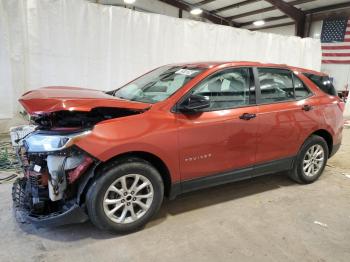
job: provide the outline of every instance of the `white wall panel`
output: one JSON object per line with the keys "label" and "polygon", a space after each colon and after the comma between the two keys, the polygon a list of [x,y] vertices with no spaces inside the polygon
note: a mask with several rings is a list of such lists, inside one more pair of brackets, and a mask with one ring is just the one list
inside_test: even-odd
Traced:
{"label": "white wall panel", "polygon": [[1,52],[0,61],[1,68],[10,68],[11,72],[5,71],[0,74],[1,80],[0,93],[9,104],[0,104],[0,118],[12,118],[18,111],[17,97],[24,91],[50,85],[63,85],[78,86],[106,90],[114,89],[148,70],[167,63],[212,60],[245,60],[280,63],[320,70],[320,46],[318,41],[250,31],[240,29],[154,14],[137,12],[124,8],[99,5],[80,0],[48,0],[44,1],[28,0],[1,0],[0,16],[1,20],[0,33]]}
{"label": "white wall panel", "polygon": [[[12,84],[12,77],[11,62],[8,50],[9,50],[9,36],[7,20],[5,16],[0,16],[0,83],[1,89],[0,96],[1,106],[0,115],[0,119],[6,119],[12,116],[13,108],[12,99],[13,101]],[[2,13],[3,6],[0,2],[0,13]]]}

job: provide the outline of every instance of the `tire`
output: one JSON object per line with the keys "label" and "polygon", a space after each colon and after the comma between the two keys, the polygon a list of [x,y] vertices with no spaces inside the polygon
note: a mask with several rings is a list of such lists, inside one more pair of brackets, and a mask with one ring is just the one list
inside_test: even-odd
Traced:
{"label": "tire", "polygon": [[[321,137],[316,135],[312,135],[305,141],[298,154],[294,163],[293,168],[289,173],[290,178],[298,183],[303,184],[307,184],[311,183],[315,181],[320,177],[323,172],[327,162],[329,154],[328,146],[325,140]],[[315,148],[315,158],[317,154],[317,159],[311,160],[310,156]],[[323,150],[323,162],[320,161],[321,157],[322,156],[318,155]],[[312,170],[312,164],[315,167]]]}
{"label": "tire", "polygon": [[138,230],[145,226],[146,224],[159,209],[162,203],[164,194],[164,187],[162,179],[158,171],[147,161],[137,158],[130,158],[117,162],[103,173],[91,186],[88,191],[86,199],[86,205],[91,222],[100,229],[120,234],[130,233]]}

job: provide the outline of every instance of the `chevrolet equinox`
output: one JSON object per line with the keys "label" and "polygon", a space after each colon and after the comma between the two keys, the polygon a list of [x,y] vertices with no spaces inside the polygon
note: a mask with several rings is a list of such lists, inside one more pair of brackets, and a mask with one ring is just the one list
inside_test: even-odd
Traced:
{"label": "chevrolet equinox", "polygon": [[118,89],[106,92],[73,87],[57,86],[46,87],[25,93],[19,100],[30,117],[30,125],[11,128],[12,143],[23,167],[24,176],[16,180],[13,186],[12,195],[17,216],[39,225],[59,225],[82,222],[89,218],[100,229],[122,233],[134,231],[144,226],[159,209],[165,196],[172,199],[178,195],[193,190],[277,172],[289,174],[290,178],[299,183],[305,184],[314,182],[322,174],[328,159],[339,150],[342,137],[344,104],[337,96],[329,77],[322,73],[290,66],[249,62],[202,62],[196,63],[165,65],[145,74]]}

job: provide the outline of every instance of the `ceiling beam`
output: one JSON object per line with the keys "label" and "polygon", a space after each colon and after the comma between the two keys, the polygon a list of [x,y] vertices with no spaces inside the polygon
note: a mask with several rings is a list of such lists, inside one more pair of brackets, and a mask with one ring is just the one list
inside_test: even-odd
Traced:
{"label": "ceiling beam", "polygon": [[231,9],[238,8],[242,6],[257,2],[262,1],[260,0],[247,0],[233,4],[222,7],[217,9],[211,10],[212,13],[216,13],[226,11]]}
{"label": "ceiling beam", "polygon": [[258,14],[270,11],[276,10],[276,7],[273,6],[269,7],[268,7],[252,11],[228,17],[224,17],[231,20],[238,19],[244,17]]}
{"label": "ceiling beam", "polygon": [[350,2],[346,2],[346,3],[335,4],[321,7],[307,10],[305,12],[309,14],[312,13],[312,14],[321,12],[325,12],[337,9],[349,8],[350,6]]}
{"label": "ceiling beam", "polygon": [[295,25],[295,22],[286,22],[288,23],[284,23],[272,25],[262,27],[249,29],[249,30],[253,31],[265,29],[268,29],[280,27],[291,25]]}
{"label": "ceiling beam", "polygon": [[266,0],[264,1],[268,2],[274,6],[279,10],[287,15],[295,21],[295,35],[300,37],[304,37],[305,35],[305,26],[306,16],[304,12],[297,8],[287,2],[285,2],[282,0]]}
{"label": "ceiling beam", "polygon": [[204,0],[202,1],[201,1],[195,4],[192,5],[195,6],[196,6],[196,7],[211,3],[212,2],[217,1],[215,0]]}
{"label": "ceiling beam", "polygon": [[312,15],[312,21],[318,21],[323,20],[334,17],[350,17],[350,8],[343,8],[345,9],[329,11],[325,12],[315,13],[310,14],[308,15]]}
{"label": "ceiling beam", "polygon": [[[318,21],[323,20],[330,17],[350,17],[350,1],[349,3],[345,3],[326,6],[320,8],[316,8],[303,11],[308,15],[312,15],[312,21]],[[269,17],[262,19],[266,22],[268,22],[280,20],[288,18],[287,14],[282,16],[270,17]],[[251,25],[255,20],[251,20],[243,23],[240,23],[240,26],[243,27]],[[334,10],[336,9],[342,9],[340,10]]]}
{"label": "ceiling beam", "polygon": [[[272,7],[268,7],[252,11],[228,17],[225,17],[226,19],[231,20],[258,14],[275,10],[278,9],[274,6],[270,6]],[[317,0],[295,0],[287,3],[293,6],[310,2],[315,1]]]}
{"label": "ceiling beam", "polygon": [[277,8],[279,10],[287,15],[294,20],[297,21],[304,18],[305,16],[304,12],[290,4],[281,0],[264,0],[267,2],[271,4]]}
{"label": "ceiling beam", "polygon": [[[262,19],[266,22],[269,22],[285,19],[289,17],[286,15],[281,15],[283,16],[270,17]],[[241,28],[242,27],[251,25],[257,20],[252,20],[247,22],[241,23],[240,24]]]}
{"label": "ceiling beam", "polygon": [[[336,4],[315,8],[304,11],[306,14],[305,27],[304,25],[305,31],[304,36],[309,36],[311,23],[314,21],[318,21],[333,17],[350,17],[350,2],[345,3]],[[284,24],[271,25],[269,26],[250,29],[251,30],[258,30],[262,29],[273,28],[282,26],[289,25],[289,23],[282,23]],[[269,22],[287,18],[289,16],[283,15],[285,16],[271,17],[265,18],[264,21]],[[248,26],[252,24],[255,20],[254,20],[239,24],[242,26]]]}
{"label": "ceiling beam", "polygon": [[[235,22],[228,20],[228,19],[215,14],[210,13],[209,11],[203,10],[203,12],[200,17],[207,19],[216,24],[226,25],[230,26],[234,26],[235,24]],[[160,1],[178,8],[189,12],[193,9],[193,6],[184,2],[177,0],[158,0]]]}
{"label": "ceiling beam", "polygon": [[310,36],[312,21],[312,15],[310,14],[311,15],[306,15],[304,27],[304,37],[308,37]]}

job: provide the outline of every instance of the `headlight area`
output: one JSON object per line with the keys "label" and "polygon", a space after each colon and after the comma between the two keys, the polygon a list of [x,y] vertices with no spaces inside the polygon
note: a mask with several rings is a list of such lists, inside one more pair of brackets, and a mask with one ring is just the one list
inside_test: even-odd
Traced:
{"label": "headlight area", "polygon": [[[38,220],[38,222],[49,219],[52,223],[51,217],[55,219],[67,213],[73,212],[74,219],[82,219],[85,215],[76,202],[79,185],[79,179],[95,164],[96,160],[78,147],[74,145],[77,139],[81,139],[87,135],[89,131],[67,134],[54,134],[39,132],[33,132],[23,140],[23,145],[20,151],[23,165],[24,177],[15,182],[13,189],[13,199],[16,207],[28,214],[28,218]],[[79,208],[80,216],[76,214]],[[63,223],[60,221],[54,225]]]}
{"label": "headlight area", "polygon": [[27,153],[33,153],[52,152],[59,151],[69,147],[73,145],[78,140],[83,138],[88,135],[92,131],[88,130],[83,132],[67,134],[51,134],[48,132],[44,132],[40,131],[32,133],[28,137],[24,139],[23,144],[25,145]]}

